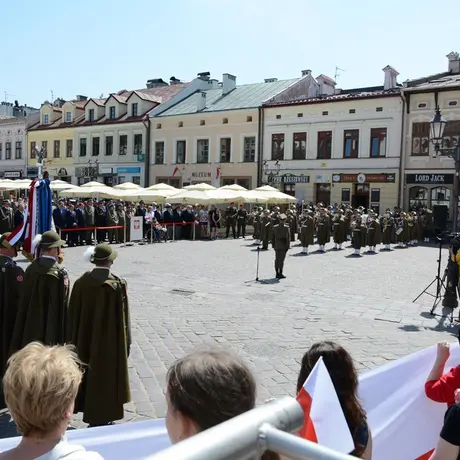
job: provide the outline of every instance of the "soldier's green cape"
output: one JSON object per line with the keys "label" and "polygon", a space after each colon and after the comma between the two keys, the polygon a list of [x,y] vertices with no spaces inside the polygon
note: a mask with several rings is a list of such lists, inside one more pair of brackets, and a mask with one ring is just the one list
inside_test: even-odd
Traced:
{"label": "soldier's green cape", "polygon": [[23,285],[23,294],[17,314],[10,351],[14,352],[19,350],[32,341],[38,341],[46,345],[64,344],[66,340],[66,327],[69,292],[69,282],[67,271],[58,264],[53,258],[37,258],[26,269]]}
{"label": "soldier's green cape", "polygon": [[126,282],[112,274],[107,269],[96,269],[85,274],[75,282],[72,291],[69,309],[69,342],[75,345],[79,358],[86,366],[76,403],[75,412],[84,412],[83,420],[87,423],[98,425],[124,418],[123,405],[131,400],[130,394],[128,368],[128,358],[131,341],[130,319],[126,288]]}
{"label": "soldier's green cape", "polygon": [[[22,287],[24,276],[24,272],[22,268],[17,266],[15,262],[8,258],[0,255],[0,382],[3,377],[6,369],[7,361],[9,357],[11,343],[14,325],[22,291]],[[0,410],[6,407],[3,397],[0,384]]]}

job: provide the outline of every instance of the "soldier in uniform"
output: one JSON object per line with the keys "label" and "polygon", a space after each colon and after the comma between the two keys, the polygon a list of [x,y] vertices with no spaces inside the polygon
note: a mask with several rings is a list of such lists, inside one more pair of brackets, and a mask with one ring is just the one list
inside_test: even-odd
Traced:
{"label": "soldier in uniform", "polygon": [[94,269],[83,274],[74,284],[69,307],[68,339],[75,347],[80,360],[87,365],[75,404],[75,412],[83,412],[83,421],[93,426],[109,425],[115,420],[123,419],[124,413],[123,405],[131,400],[129,383],[128,364],[131,342],[130,317],[126,281],[112,273],[111,268],[118,253],[107,244],[100,244],[85,250],[85,257],[95,265]]}
{"label": "soldier in uniform", "polygon": [[275,252],[275,263],[276,279],[283,279],[287,277],[283,273],[284,263],[286,256],[287,251],[290,249],[290,227],[286,223],[286,215],[281,213],[278,217],[279,219],[279,223],[273,227],[273,244]]}
{"label": "soldier in uniform", "polygon": [[252,221],[253,229],[254,229],[253,238],[255,240],[255,244],[260,244],[261,224],[261,217],[263,210],[263,208],[254,207],[251,217]]}
{"label": "soldier in uniform", "polygon": [[376,253],[376,247],[381,241],[381,229],[380,222],[377,218],[376,214],[370,209],[367,222],[367,244],[369,247],[369,252]]}
{"label": "soldier in uniform", "polygon": [[[114,203],[110,203],[108,207],[107,214],[107,227],[111,227],[118,226],[119,222],[118,214],[117,214]],[[117,232],[118,229],[114,228],[109,228],[108,231],[108,242],[111,243],[118,243]]]}
{"label": "soldier in uniform", "polygon": [[116,208],[118,219],[118,225],[123,227],[117,229],[117,241],[120,242],[125,243],[125,233],[126,215],[125,210],[122,204],[118,204]]}
{"label": "soldier in uniform", "polygon": [[391,251],[391,244],[394,240],[395,223],[393,218],[391,214],[391,210],[387,208],[384,215],[380,221],[382,229],[382,243],[385,247],[381,251]]}
{"label": "soldier in uniform", "polygon": [[[84,214],[86,225],[87,228],[91,228],[95,226],[95,212],[94,205],[92,200],[89,200],[85,205],[84,210]],[[94,230],[90,229],[92,230],[86,230],[85,238],[85,242],[87,246],[93,244],[93,240]]]}
{"label": "soldier in uniform", "polygon": [[101,200],[98,204],[95,210],[95,226],[99,228],[96,231],[96,239],[99,244],[105,241],[107,234],[105,227],[107,227],[107,213],[103,202]]}
{"label": "soldier in uniform", "polygon": [[334,217],[332,222],[333,228],[333,236],[335,245],[334,249],[338,250],[342,250],[342,245],[346,240],[346,224],[342,209],[338,209],[337,213]]}
{"label": "soldier in uniform", "polygon": [[328,227],[330,224],[329,218],[326,214],[326,208],[321,208],[316,222],[317,230],[317,240],[319,247],[319,252],[325,252],[325,245],[328,241],[327,236],[330,231]]}
{"label": "soldier in uniform", "polygon": [[297,217],[294,210],[289,209],[287,212],[287,222],[290,228],[290,234],[291,242],[294,242],[297,231],[298,223]]}
{"label": "soldier in uniform", "polygon": [[236,219],[237,217],[237,238],[240,238],[241,235],[243,239],[245,238],[246,230],[246,226],[248,218],[248,213],[243,204],[240,204],[239,209],[238,208]]}
{"label": "soldier in uniform", "polygon": [[272,227],[270,212],[268,209],[265,209],[261,218],[260,224],[261,226],[260,236],[262,241],[262,250],[268,250],[268,246],[270,241],[271,241]]}
{"label": "soldier in uniform", "polygon": [[31,342],[38,341],[46,345],[64,344],[66,340],[66,329],[69,292],[69,280],[67,271],[58,262],[61,248],[65,243],[55,231],[47,231],[35,239],[37,251],[37,256],[27,268],[25,273],[23,285],[23,294],[17,314],[11,346],[11,352],[15,352]]}
{"label": "soldier in uniform", "polygon": [[[6,369],[7,361],[10,355],[10,346],[17,312],[22,292],[22,287],[24,276],[24,272],[22,268],[16,265],[14,259],[18,254],[16,245],[11,246],[7,239],[12,233],[8,232],[0,235],[0,316],[1,320],[0,325],[0,382],[3,377]],[[0,386],[0,411],[6,407]]]}
{"label": "soldier in uniform", "polygon": [[308,255],[308,246],[313,245],[314,243],[314,231],[315,227],[314,216],[314,211],[307,211],[306,216],[302,220],[300,231],[300,238],[302,249],[301,253]]}
{"label": "soldier in uniform", "polygon": [[231,202],[229,207],[226,210],[225,216],[226,220],[226,238],[229,238],[230,228],[232,229],[233,238],[236,239],[236,220],[238,211],[234,205],[234,202]]}
{"label": "soldier in uniform", "polygon": [[354,250],[354,256],[361,257],[361,248],[363,245],[363,233],[365,228],[362,224],[362,220],[359,214],[355,216],[355,217],[351,224],[352,238],[351,243],[352,241],[352,246]]}

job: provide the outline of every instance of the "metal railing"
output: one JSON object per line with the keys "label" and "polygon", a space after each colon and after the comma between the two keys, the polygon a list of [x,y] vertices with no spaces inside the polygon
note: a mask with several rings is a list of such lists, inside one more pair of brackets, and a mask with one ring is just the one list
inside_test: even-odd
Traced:
{"label": "metal railing", "polygon": [[148,460],[249,460],[259,458],[267,450],[280,454],[294,460],[351,460],[355,457],[342,454],[289,433],[297,432],[302,426],[304,421],[304,413],[298,402],[294,398],[285,397],[268,403],[194,436],[148,458]]}

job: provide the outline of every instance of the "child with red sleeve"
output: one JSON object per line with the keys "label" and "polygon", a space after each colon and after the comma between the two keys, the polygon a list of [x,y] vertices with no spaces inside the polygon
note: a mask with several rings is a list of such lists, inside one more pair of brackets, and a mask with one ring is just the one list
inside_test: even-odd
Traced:
{"label": "child with red sleeve", "polygon": [[436,402],[447,403],[450,408],[455,402],[455,391],[460,388],[460,366],[453,367],[448,373],[443,374],[445,365],[450,355],[450,351],[448,342],[442,342],[437,344],[437,356],[434,364],[425,384],[425,393],[428,398]]}

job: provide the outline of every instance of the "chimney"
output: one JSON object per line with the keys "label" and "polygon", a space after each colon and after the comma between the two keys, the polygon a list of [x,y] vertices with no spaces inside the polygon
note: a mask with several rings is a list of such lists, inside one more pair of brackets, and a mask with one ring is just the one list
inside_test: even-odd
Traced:
{"label": "chimney", "polygon": [[448,71],[454,74],[460,73],[460,57],[458,52],[450,52],[446,57],[448,58],[449,62],[448,67]]}
{"label": "chimney", "polygon": [[80,102],[87,101],[88,97],[87,99],[87,96],[81,95],[77,95],[76,97],[76,101]]}
{"label": "chimney", "polygon": [[273,83],[278,81],[278,79],[276,78],[268,78],[263,81],[266,83]]}
{"label": "chimney", "polygon": [[322,95],[334,95],[335,93],[335,88],[336,82],[331,78],[325,75],[322,74],[315,79],[317,80],[319,87],[319,94]]}
{"label": "chimney", "polygon": [[301,76],[303,77],[311,75],[311,70],[307,69],[308,70],[302,70],[301,72]]}
{"label": "chimney", "polygon": [[175,77],[173,76],[171,77],[170,78],[170,85],[175,85],[181,83],[181,81]]}
{"label": "chimney", "polygon": [[232,91],[236,88],[236,76],[226,73],[224,73],[222,79],[222,87],[223,89],[222,94],[225,95],[231,92]]}
{"label": "chimney", "polygon": [[168,83],[164,82],[164,80],[160,78],[155,78],[157,79],[151,79],[147,81],[146,85],[147,89],[150,89],[160,87],[168,86]]}
{"label": "chimney", "polygon": [[382,69],[385,75],[384,80],[384,90],[389,90],[397,87],[397,76],[400,74],[394,68],[388,65],[383,69]]}
{"label": "chimney", "polygon": [[197,112],[199,112],[205,109],[206,107],[206,92],[198,91],[197,94]]}
{"label": "chimney", "polygon": [[206,81],[210,79],[210,75],[211,75],[209,71],[205,72],[201,72],[197,74],[197,77],[202,80],[206,80]]}

